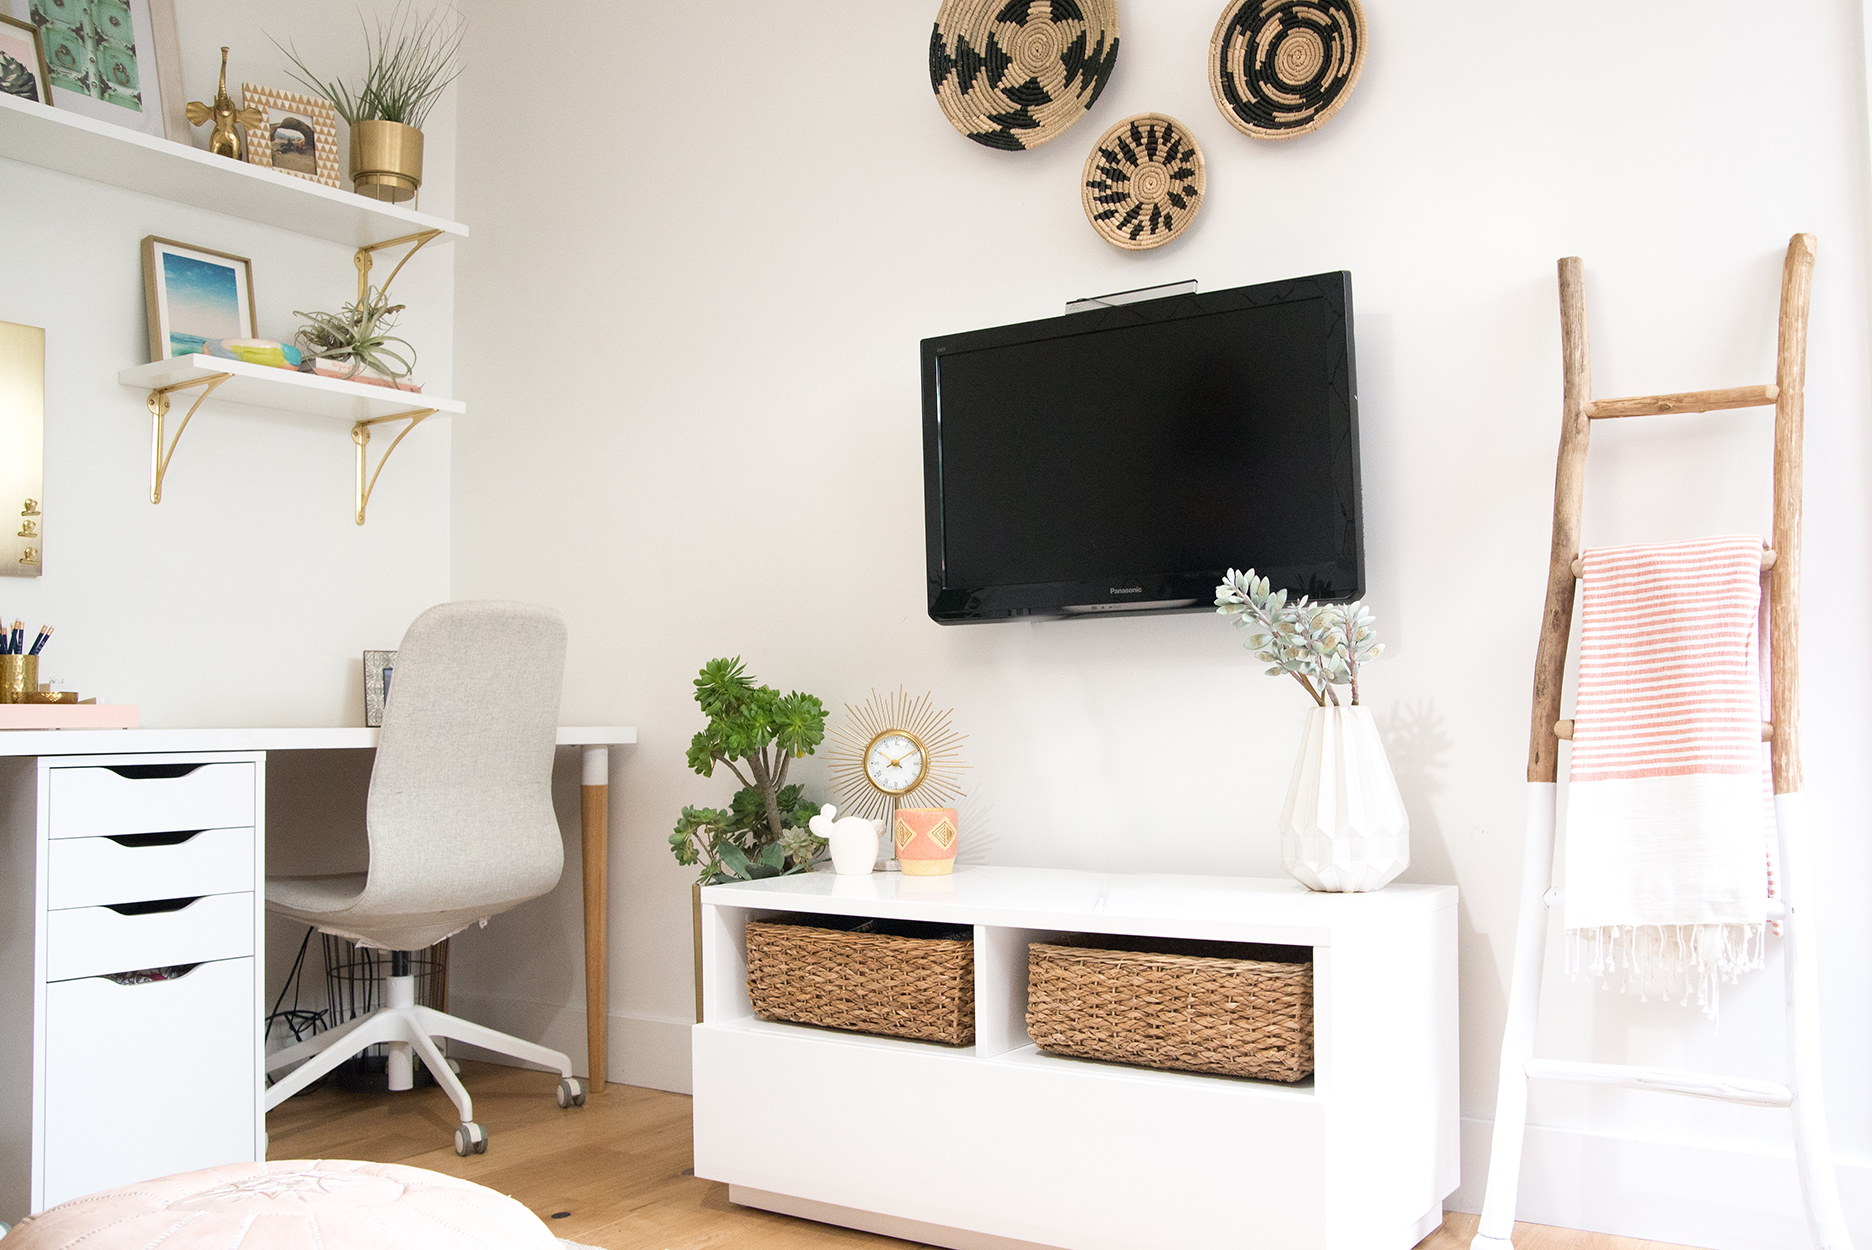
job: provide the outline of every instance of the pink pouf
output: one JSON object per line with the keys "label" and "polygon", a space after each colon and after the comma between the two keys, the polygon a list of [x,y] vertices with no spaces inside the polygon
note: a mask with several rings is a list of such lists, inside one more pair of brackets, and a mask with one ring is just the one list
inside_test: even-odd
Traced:
{"label": "pink pouf", "polygon": [[216,1250],[331,1250],[355,1247],[395,1247],[401,1250],[489,1248],[503,1250],[558,1250],[559,1242],[524,1205],[482,1186],[416,1167],[339,1160],[297,1161],[234,1164],[156,1179],[67,1201],[19,1223],[4,1239],[5,1250],[129,1250],[212,1247]]}

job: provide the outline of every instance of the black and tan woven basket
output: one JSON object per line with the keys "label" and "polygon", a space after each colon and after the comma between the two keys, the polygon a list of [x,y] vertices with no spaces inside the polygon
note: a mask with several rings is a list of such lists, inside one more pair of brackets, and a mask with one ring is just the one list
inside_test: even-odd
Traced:
{"label": "black and tan woven basket", "polygon": [[1028,1034],[1038,1047],[1058,1054],[1169,1069],[1292,1082],[1307,1077],[1314,1068],[1312,968],[1310,948],[1136,938],[1083,937],[1029,945]]}
{"label": "black and tan woven basket", "polygon": [[824,916],[806,921],[753,921],[746,926],[747,989],[756,1013],[763,1018],[967,1046],[975,1040],[972,930],[950,926]]}
{"label": "black and tan woven basket", "polygon": [[1236,129],[1254,138],[1278,140],[1302,136],[1324,125],[1346,101],[1358,81],[1367,51],[1366,25],[1359,0],[1229,0],[1214,30],[1208,56],[1209,81],[1217,108]]}

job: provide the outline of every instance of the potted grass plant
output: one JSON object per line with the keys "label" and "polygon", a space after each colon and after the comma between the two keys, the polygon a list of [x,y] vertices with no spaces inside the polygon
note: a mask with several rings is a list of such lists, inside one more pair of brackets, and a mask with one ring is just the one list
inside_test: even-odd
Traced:
{"label": "potted grass plant", "polygon": [[291,63],[290,75],[317,95],[329,99],[350,128],[349,166],[355,192],[383,201],[400,202],[411,199],[420,187],[423,161],[422,126],[443,91],[462,71],[463,14],[446,4],[420,11],[411,0],[405,0],[374,24],[360,15],[366,43],[366,68],[361,79],[322,78],[311,70],[290,45],[280,48]]}
{"label": "potted grass plant", "polygon": [[1283,865],[1291,876],[1315,891],[1358,892],[1381,889],[1409,866],[1409,822],[1381,740],[1367,708],[1361,705],[1360,677],[1364,666],[1382,653],[1371,611],[1361,603],[1338,605],[1312,603],[1305,597],[1289,603],[1286,590],[1272,588],[1268,579],[1231,569],[1217,589],[1216,608],[1246,634],[1244,645],[1268,666],[1267,675],[1292,677],[1314,700],[1280,820]]}

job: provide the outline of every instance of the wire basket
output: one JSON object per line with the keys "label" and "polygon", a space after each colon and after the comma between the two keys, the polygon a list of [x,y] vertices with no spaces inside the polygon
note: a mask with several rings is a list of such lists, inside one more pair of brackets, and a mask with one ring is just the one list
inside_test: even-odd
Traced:
{"label": "wire basket", "polygon": [[[383,949],[361,946],[346,938],[322,933],[326,992],[324,1027],[337,1027],[384,1004],[385,979],[392,975],[397,954]],[[448,975],[448,939],[424,951],[409,954],[407,972],[413,976],[416,1004],[446,1011]],[[387,1043],[368,1047],[335,1070],[332,1078],[339,1087],[349,1089],[383,1089],[386,1083]],[[414,1069],[418,1085],[433,1080],[417,1058]],[[445,1040],[435,1039],[446,1050]]]}

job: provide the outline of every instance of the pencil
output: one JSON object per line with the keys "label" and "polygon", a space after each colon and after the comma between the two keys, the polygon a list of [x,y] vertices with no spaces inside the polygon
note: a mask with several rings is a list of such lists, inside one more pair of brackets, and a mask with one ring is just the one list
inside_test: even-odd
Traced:
{"label": "pencil", "polygon": [[43,625],[28,654],[37,657],[42,651],[54,631],[53,627]]}

